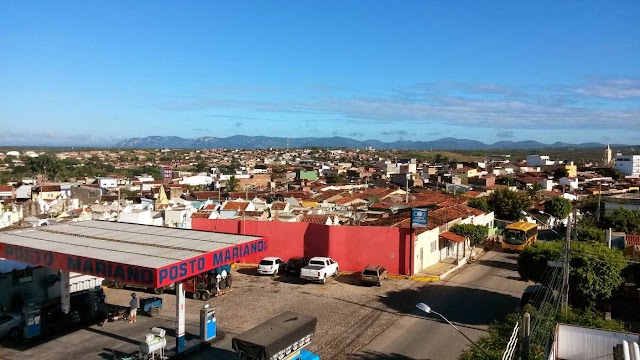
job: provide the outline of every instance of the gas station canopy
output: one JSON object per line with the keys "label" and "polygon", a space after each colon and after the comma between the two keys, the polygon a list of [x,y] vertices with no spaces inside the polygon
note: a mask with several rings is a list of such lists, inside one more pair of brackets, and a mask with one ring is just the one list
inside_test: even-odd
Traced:
{"label": "gas station canopy", "polygon": [[219,233],[105,221],[85,221],[5,232],[0,234],[0,257],[45,267],[91,275],[149,287],[162,287],[212,269],[238,261],[244,257],[267,250],[267,239],[262,237]]}

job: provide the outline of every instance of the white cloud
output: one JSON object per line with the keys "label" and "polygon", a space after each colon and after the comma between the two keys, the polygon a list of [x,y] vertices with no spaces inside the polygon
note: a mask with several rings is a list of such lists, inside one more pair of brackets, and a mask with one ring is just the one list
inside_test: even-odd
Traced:
{"label": "white cloud", "polygon": [[598,82],[590,83],[572,90],[577,93],[585,96],[609,99],[625,99],[640,98],[640,80],[630,79],[617,79],[613,80],[605,80]]}

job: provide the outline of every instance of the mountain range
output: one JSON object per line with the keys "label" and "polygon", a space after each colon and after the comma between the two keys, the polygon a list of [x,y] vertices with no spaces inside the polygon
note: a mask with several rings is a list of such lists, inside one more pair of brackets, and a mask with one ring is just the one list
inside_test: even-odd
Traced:
{"label": "mountain range", "polygon": [[121,141],[113,146],[117,148],[172,148],[199,149],[210,148],[243,149],[292,148],[309,148],[313,147],[334,148],[362,148],[412,150],[463,150],[486,149],[527,149],[550,148],[584,148],[605,147],[602,143],[592,142],[576,144],[561,142],[556,142],[552,144],[546,144],[535,141],[501,141],[491,144],[486,144],[479,141],[466,139],[446,138],[430,141],[418,141],[402,140],[391,142],[385,142],[377,140],[367,140],[363,141],[342,137],[322,137],[286,138],[278,137],[237,135],[228,137],[211,137],[185,138],[174,136],[153,136],[129,138]]}

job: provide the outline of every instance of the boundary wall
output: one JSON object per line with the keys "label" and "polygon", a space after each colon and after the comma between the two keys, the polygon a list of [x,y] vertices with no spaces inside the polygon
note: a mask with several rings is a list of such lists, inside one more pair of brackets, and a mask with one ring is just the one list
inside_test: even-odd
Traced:
{"label": "boundary wall", "polygon": [[192,229],[244,235],[255,235],[268,238],[268,249],[264,252],[245,257],[241,262],[257,264],[261,258],[268,256],[277,256],[286,261],[291,257],[302,256],[309,258],[316,256],[328,256],[339,262],[341,271],[360,271],[368,264],[377,264],[386,267],[390,274],[409,275],[410,243],[410,232],[408,228],[359,226],[332,226],[300,222],[289,222],[246,220],[212,219],[192,218]]}

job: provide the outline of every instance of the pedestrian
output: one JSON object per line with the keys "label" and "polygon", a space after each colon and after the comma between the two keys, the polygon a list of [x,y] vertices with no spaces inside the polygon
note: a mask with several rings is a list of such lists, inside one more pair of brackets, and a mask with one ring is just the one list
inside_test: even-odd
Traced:
{"label": "pedestrian", "polygon": [[137,321],[137,317],[138,299],[136,296],[136,293],[132,293],[131,296],[132,298],[130,302],[130,314],[129,323],[134,323]]}
{"label": "pedestrian", "polygon": [[222,284],[222,288],[225,289],[228,287],[227,282],[227,278],[228,274],[226,270],[226,269],[222,268],[224,269],[221,272]]}
{"label": "pedestrian", "polygon": [[219,272],[216,276],[216,293],[218,294],[220,291],[221,290],[220,287],[222,277],[221,276]]}

